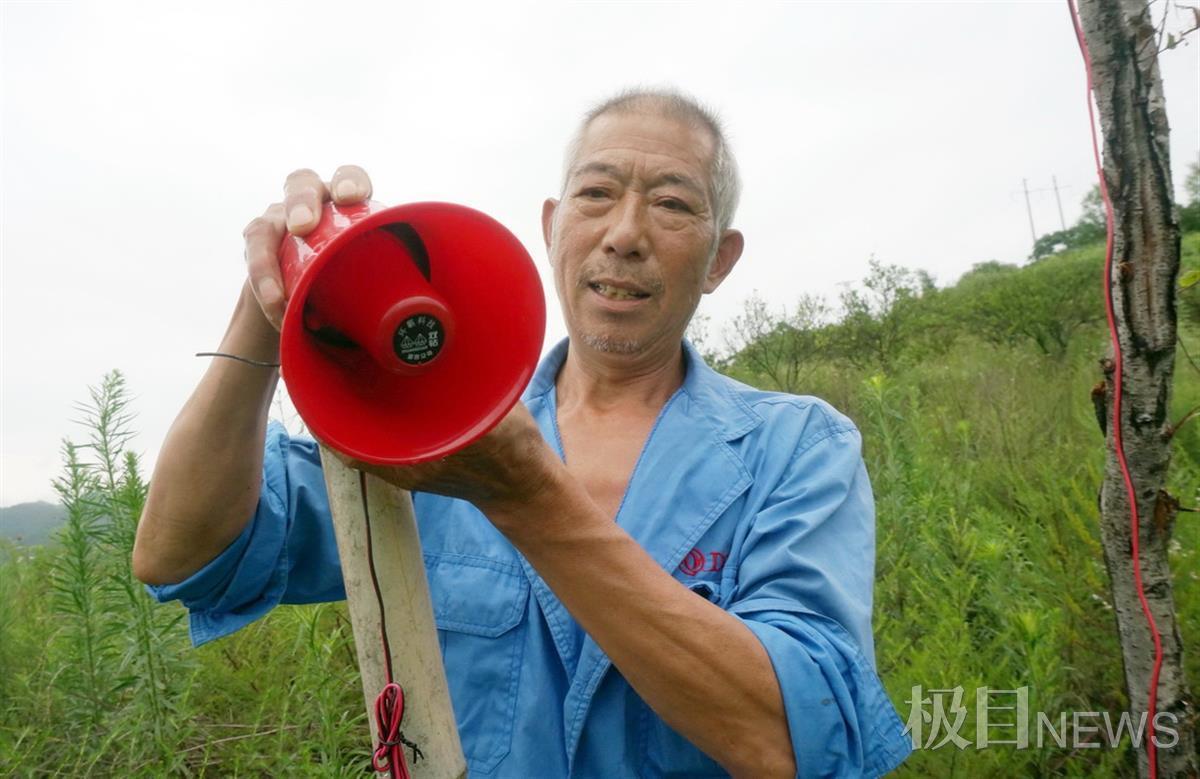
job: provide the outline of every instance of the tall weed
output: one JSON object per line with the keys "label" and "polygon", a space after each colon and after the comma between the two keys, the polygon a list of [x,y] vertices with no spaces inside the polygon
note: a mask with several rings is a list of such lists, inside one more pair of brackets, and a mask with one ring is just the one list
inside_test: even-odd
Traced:
{"label": "tall weed", "polygon": [[[938,345],[874,365],[804,352],[810,363],[786,375],[802,384],[797,391],[826,398],[860,425],[877,504],[876,652],[879,670],[902,717],[941,689],[968,711],[955,740],[920,749],[897,773],[908,777],[1122,777],[1135,771],[1128,736],[1120,749],[1080,748],[1045,738],[1021,750],[1006,745],[976,750],[975,690],[1028,690],[1030,708],[1057,726],[1059,713],[1125,710],[1121,657],[1099,542],[1097,496],[1104,460],[1103,443],[1088,396],[1105,343],[1102,331],[1081,323],[1062,349],[1044,350],[1027,337],[999,338],[947,317],[973,306],[966,286],[953,296],[925,291],[904,313],[917,317],[926,298],[937,306]],[[97,385],[83,411],[84,443],[64,443],[64,469],[56,484],[69,521],[52,546],[30,549],[0,545],[0,776],[357,776],[369,773],[370,750],[351,633],[344,604],[282,607],[236,634],[190,650],[181,607],[154,605],[130,572],[132,544],[147,487],[133,451],[129,394],[116,372]],[[1171,556],[1186,669],[1195,691],[1200,676],[1200,524],[1194,514],[1180,514]],[[1177,430],[1168,489],[1186,505],[1200,505],[1200,418]],[[1183,358],[1178,362],[1172,418],[1177,420],[1200,401],[1200,370]],[[724,364],[734,377],[771,389],[782,380],[732,356]],[[1185,322],[1180,337],[1192,356],[1200,359],[1200,331]],[[1200,262],[1200,236],[1185,239],[1185,264]]]}

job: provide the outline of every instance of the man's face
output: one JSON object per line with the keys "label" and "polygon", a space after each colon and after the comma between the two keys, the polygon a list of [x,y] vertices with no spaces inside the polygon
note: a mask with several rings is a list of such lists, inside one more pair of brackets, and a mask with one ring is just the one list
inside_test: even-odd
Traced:
{"label": "man's face", "polygon": [[561,202],[547,201],[543,213],[543,225],[561,307],[572,339],[598,351],[620,354],[643,354],[676,349],[702,294],[715,290],[741,254],[742,238],[735,230],[717,237],[709,174],[713,142],[707,131],[676,120],[650,114],[604,114],[590,124],[569,173]]}

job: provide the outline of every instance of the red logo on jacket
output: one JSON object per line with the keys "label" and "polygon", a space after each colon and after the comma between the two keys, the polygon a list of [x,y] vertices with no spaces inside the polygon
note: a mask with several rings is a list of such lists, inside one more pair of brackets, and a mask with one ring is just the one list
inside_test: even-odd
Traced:
{"label": "red logo on jacket", "polygon": [[683,573],[690,576],[703,572],[718,572],[722,570],[728,557],[727,553],[715,551],[705,551],[693,547],[680,563],[679,568]]}

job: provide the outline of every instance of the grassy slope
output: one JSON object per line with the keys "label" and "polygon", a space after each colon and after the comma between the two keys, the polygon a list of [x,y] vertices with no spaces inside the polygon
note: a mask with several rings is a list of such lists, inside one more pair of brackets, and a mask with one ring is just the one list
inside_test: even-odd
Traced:
{"label": "grassy slope", "polygon": [[[1043,711],[1057,724],[1059,712],[1120,711],[1126,709],[1119,649],[1099,540],[1096,500],[1105,455],[1088,390],[1100,378],[1096,360],[1107,351],[1106,333],[1099,325],[1080,329],[1063,356],[1045,356],[1032,344],[999,348],[962,333],[952,349],[933,360],[924,355],[903,362],[889,375],[837,365],[815,365],[804,391],[828,399],[851,416],[861,428],[878,504],[876,629],[879,670],[903,719],[909,716],[913,686],[928,690],[962,688],[968,714],[961,735],[975,741],[975,689],[1030,689],[1030,711]],[[959,750],[952,744],[914,754],[900,776],[1121,776],[1133,770],[1129,751],[1053,749],[1047,733],[1047,748]],[[1177,523],[1172,563],[1187,670],[1194,690],[1200,680],[1200,522],[1184,512]],[[1191,423],[1177,433],[1169,488],[1186,505],[1200,504],[1200,424]],[[1177,420],[1200,401],[1200,373],[1179,354],[1171,417]],[[1100,267],[1103,251],[1094,246],[1044,263],[1085,261]],[[1200,233],[1184,240],[1184,267],[1200,267]],[[1181,333],[1193,357],[1200,357],[1200,327],[1193,321]],[[760,383],[762,378],[742,372],[739,378]]]}
{"label": "grassy slope", "polygon": [[[1030,687],[1034,711],[1120,711],[1125,705],[1118,647],[1098,540],[1096,499],[1104,451],[1088,396],[1105,343],[1102,329],[1079,330],[1065,355],[1048,357],[1028,345],[996,347],[965,333],[946,354],[902,360],[889,375],[837,364],[814,365],[804,390],[827,398],[859,423],[878,502],[876,629],[879,671],[904,718],[911,689],[963,688],[968,715],[961,736],[974,740],[974,690]],[[236,635],[191,652],[181,623],[163,638],[164,694],[170,714],[153,727],[141,693],[120,690],[99,705],[95,727],[80,731],[80,703],[61,679],[79,661],[64,632],[65,617],[51,597],[48,572],[59,548],[22,549],[0,545],[0,775],[361,776],[369,761],[352,641],[342,604],[282,608]],[[1132,770],[1129,750],[969,748],[948,746],[916,753],[900,771],[900,776],[1125,776]],[[1180,516],[1173,560],[1187,667],[1193,688],[1200,684],[1200,521],[1188,513]],[[1200,422],[1179,432],[1169,486],[1187,504],[1200,503]],[[1174,399],[1176,419],[1200,399],[1200,375],[1180,357]],[[119,601],[105,601],[110,623],[122,631],[130,618]],[[1200,234],[1186,239],[1187,265],[1200,266]],[[1184,333],[1193,355],[1200,357],[1200,327]],[[116,654],[106,661],[115,675],[131,661]],[[762,382],[733,365],[732,372],[745,379]]]}

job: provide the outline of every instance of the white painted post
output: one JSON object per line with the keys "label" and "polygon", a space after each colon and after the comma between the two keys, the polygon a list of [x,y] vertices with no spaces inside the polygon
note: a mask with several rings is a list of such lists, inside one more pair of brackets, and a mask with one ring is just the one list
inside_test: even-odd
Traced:
{"label": "white painted post", "polygon": [[[419,746],[424,758],[414,762],[411,749],[403,749],[412,779],[462,779],[467,772],[456,724],[438,641],[428,584],[410,494],[372,476],[366,476],[366,507],[370,514],[370,528],[376,575],[384,603],[394,679],[404,689],[404,713],[401,729],[405,737]],[[367,526],[359,474],[322,447],[322,461],[356,646],[373,745],[378,744],[374,711],[375,699],[386,683],[379,605],[372,581],[367,548]]]}

